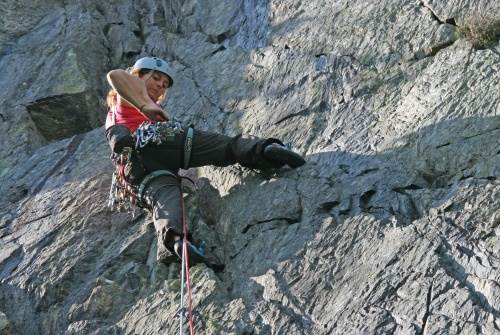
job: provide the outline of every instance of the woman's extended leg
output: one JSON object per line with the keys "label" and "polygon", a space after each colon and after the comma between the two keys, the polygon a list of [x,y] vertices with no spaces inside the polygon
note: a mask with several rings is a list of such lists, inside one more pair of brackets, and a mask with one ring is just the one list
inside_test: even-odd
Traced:
{"label": "woman's extended leg", "polygon": [[276,139],[262,139],[254,136],[242,135],[231,137],[215,133],[195,129],[193,139],[193,143],[189,167],[196,167],[209,165],[222,166],[227,166],[233,164],[238,163],[245,167],[261,169],[268,168],[280,168],[285,163],[272,160],[264,156],[264,147],[270,144],[275,143],[282,144],[282,142]]}
{"label": "woman's extended leg", "polygon": [[[286,148],[280,140],[272,138],[264,139],[247,135],[239,135],[232,137],[210,132],[195,129],[193,137],[190,157],[188,167],[197,167],[211,165],[222,167],[237,163],[250,168],[260,169],[279,168],[286,164],[292,167],[298,167],[305,162],[301,156]],[[166,169],[176,174],[180,168],[184,168],[185,156],[185,138],[187,131],[182,134],[178,134],[172,139],[158,145],[152,143],[139,150],[145,168],[149,172]]]}

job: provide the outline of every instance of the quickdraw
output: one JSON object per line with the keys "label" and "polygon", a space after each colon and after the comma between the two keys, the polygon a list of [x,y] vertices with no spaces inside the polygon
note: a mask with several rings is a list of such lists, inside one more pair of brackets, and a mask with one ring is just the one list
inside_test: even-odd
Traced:
{"label": "quickdraw", "polygon": [[132,154],[132,148],[126,147],[120,155],[111,156],[115,164],[115,170],[113,174],[112,179],[108,202],[108,207],[112,210],[116,209],[120,211],[123,210],[125,211],[132,210],[132,215],[135,216],[135,211],[137,203],[136,190],[134,186],[127,182],[125,171],[126,164],[129,162]]}

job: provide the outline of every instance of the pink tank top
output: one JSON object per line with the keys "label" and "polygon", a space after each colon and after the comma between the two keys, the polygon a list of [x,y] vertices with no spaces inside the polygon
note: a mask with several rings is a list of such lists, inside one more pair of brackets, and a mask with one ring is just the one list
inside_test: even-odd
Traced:
{"label": "pink tank top", "polygon": [[117,104],[112,108],[109,109],[107,115],[105,127],[108,128],[115,124],[120,124],[126,126],[133,133],[142,123],[147,121],[151,122],[151,120],[138,111],[138,109],[134,107],[121,105]]}

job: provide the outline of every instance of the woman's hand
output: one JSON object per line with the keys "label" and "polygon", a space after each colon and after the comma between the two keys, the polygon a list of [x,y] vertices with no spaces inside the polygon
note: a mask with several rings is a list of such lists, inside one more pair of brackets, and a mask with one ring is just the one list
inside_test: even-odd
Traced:
{"label": "woman's hand", "polygon": [[169,116],[166,111],[165,111],[154,103],[150,103],[152,104],[146,104],[140,107],[139,111],[153,121],[157,122],[160,121],[167,121],[170,119]]}
{"label": "woman's hand", "polygon": [[127,103],[138,108],[140,112],[153,121],[168,121],[170,116],[156,104],[153,101],[149,95],[146,86],[145,81],[137,77],[130,74],[124,70],[118,69],[109,72],[107,76],[109,83]]}

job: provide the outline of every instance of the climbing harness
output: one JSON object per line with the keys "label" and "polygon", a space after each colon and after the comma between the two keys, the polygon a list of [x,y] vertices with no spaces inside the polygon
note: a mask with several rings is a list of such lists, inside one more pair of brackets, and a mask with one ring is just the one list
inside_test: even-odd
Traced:
{"label": "climbing harness", "polygon": [[[120,155],[115,154],[111,157],[115,164],[115,170],[113,174],[111,186],[109,194],[108,205],[109,209],[128,210],[132,209],[132,214],[135,215],[136,206],[143,207],[143,194],[146,187],[154,178],[163,175],[177,176],[173,173],[166,170],[158,170],[146,175],[138,186],[131,185],[127,180],[125,170],[126,165],[131,161],[131,158],[134,153],[132,148],[126,147]],[[156,122],[158,123],[145,122],[140,125],[133,135],[135,139],[135,150],[139,150],[150,143],[158,145],[175,140],[176,135],[184,133],[180,123],[176,121],[170,121],[166,122]],[[183,162],[183,168],[188,169],[190,160],[193,140],[194,129],[191,125],[187,130],[184,141]]]}
{"label": "climbing harness", "polygon": [[139,185],[137,194],[137,198],[140,204],[143,204],[143,200],[144,192],[146,188],[153,180],[154,179],[160,176],[171,176],[175,178],[179,177],[178,176],[170,171],[166,170],[157,170],[145,176],[142,181]]}

